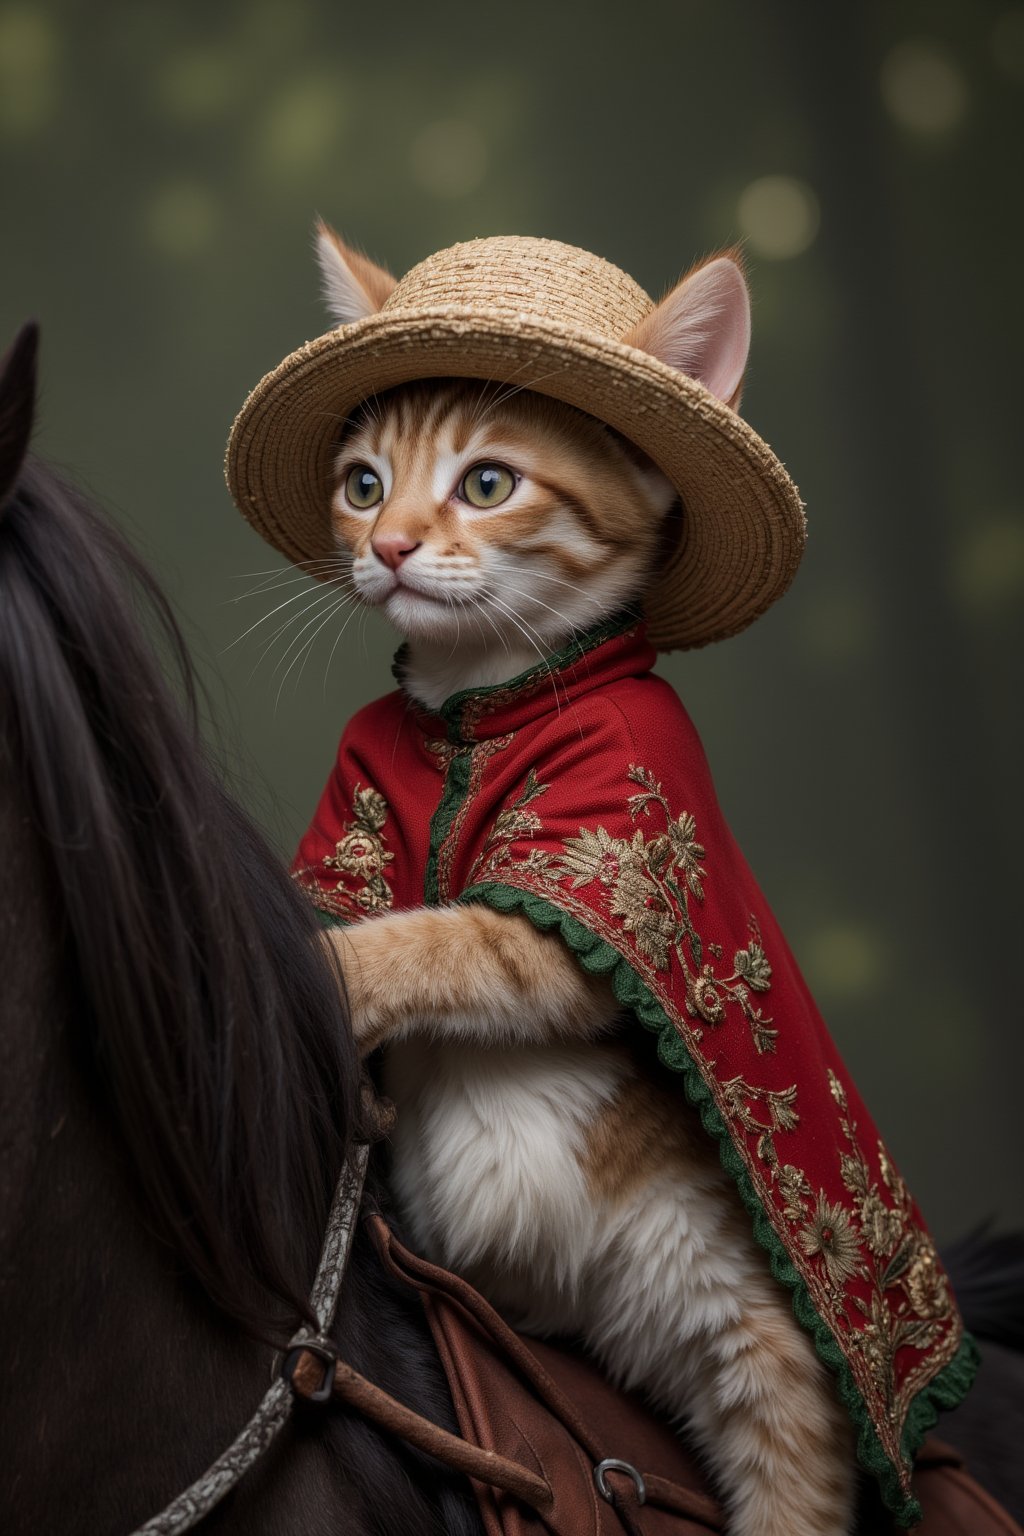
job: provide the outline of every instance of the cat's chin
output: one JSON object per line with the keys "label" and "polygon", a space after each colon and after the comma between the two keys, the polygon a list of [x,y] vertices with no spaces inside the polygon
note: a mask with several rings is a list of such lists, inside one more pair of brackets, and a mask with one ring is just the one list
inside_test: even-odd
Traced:
{"label": "cat's chin", "polygon": [[383,610],[389,622],[407,639],[438,643],[452,643],[457,640],[463,622],[462,605],[441,597],[434,597],[402,585],[394,589],[384,601]]}

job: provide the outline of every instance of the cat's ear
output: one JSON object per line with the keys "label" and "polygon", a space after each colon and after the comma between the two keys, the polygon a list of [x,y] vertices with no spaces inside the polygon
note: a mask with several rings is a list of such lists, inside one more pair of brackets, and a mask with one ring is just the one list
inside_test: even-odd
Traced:
{"label": "cat's ear", "polygon": [[738,405],[750,342],[750,308],[748,291],[739,251],[729,250],[710,259],[688,273],[623,340],[704,384],[712,393],[735,409]]}
{"label": "cat's ear", "polygon": [[330,315],[336,325],[344,325],[377,312],[397,284],[392,274],[346,244],[336,232],[322,220],[317,220],[315,232],[315,243],[322,281],[324,298]]}

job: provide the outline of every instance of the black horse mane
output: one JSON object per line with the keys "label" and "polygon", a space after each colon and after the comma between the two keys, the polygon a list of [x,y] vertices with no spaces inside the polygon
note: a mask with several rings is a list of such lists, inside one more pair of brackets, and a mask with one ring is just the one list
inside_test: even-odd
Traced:
{"label": "black horse mane", "polygon": [[[102,1084],[151,1219],[216,1305],[258,1337],[279,1343],[309,1311],[306,1298],[336,1179],[355,1123],[358,1064],[339,995],[339,983],[318,943],[316,917],[255,828],[224,791],[199,739],[195,680],[180,630],[157,584],[123,540],[76,490],[18,451],[16,472],[0,480],[0,577],[0,697],[5,699],[7,749],[27,789],[41,859],[48,861],[64,911],[54,916],[72,995],[84,1021],[85,1061]],[[151,635],[161,644],[183,693],[184,707],[155,660]]]}

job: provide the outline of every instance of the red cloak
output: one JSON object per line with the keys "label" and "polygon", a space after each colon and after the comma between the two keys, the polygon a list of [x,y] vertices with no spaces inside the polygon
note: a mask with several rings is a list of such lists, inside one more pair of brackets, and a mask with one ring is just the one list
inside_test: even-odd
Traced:
{"label": "red cloak", "polygon": [[775,1277],[792,1292],[794,1311],[832,1371],[858,1433],[859,1459],[879,1480],[887,1502],[905,1524],[919,1514],[910,1491],[911,1457],[941,1408],[955,1406],[969,1387],[977,1360],[931,1238],[848,1075],[787,945],[721,814],[700,739],[674,690],[650,671],[656,656],[635,620],[616,620],[508,684],[458,693],[430,716],[397,691],[360,710],[342,736],[337,762],[294,866],[328,920],[352,921],[393,909],[465,900],[524,915],[542,929],[558,929],[582,967],[611,975],[618,997],[655,1038],[662,1061],[674,1069],[736,1182]]}

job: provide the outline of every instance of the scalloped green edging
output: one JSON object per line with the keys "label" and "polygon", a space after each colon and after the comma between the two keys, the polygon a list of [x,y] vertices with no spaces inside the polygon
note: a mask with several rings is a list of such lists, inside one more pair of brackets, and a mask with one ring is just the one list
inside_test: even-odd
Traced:
{"label": "scalloped green edging", "polygon": [[[831,1330],[820,1316],[807,1289],[768,1216],[710,1092],[688,1050],[665,1011],[627,959],[577,919],[540,896],[514,886],[493,882],[470,886],[457,900],[484,904],[500,912],[519,911],[544,932],[557,929],[584,969],[594,974],[611,974],[615,995],[658,1040],[659,1058],[671,1069],[681,1073],[688,1100],[699,1112],[705,1129],[718,1143],[721,1163],[734,1180],[752,1221],[756,1238],[768,1254],[773,1276],[791,1292],[794,1315],[811,1337],[819,1356],[836,1377],[839,1394],[857,1431],[858,1458],[862,1466],[878,1479],[884,1501],[902,1526],[911,1526],[922,1518],[918,1500],[902,1491],[899,1471],[882,1446],[852,1372]],[[956,1355],[910,1404],[901,1441],[901,1453],[909,1462],[941,1411],[956,1406],[969,1389],[980,1359],[974,1339],[965,1332]]]}

